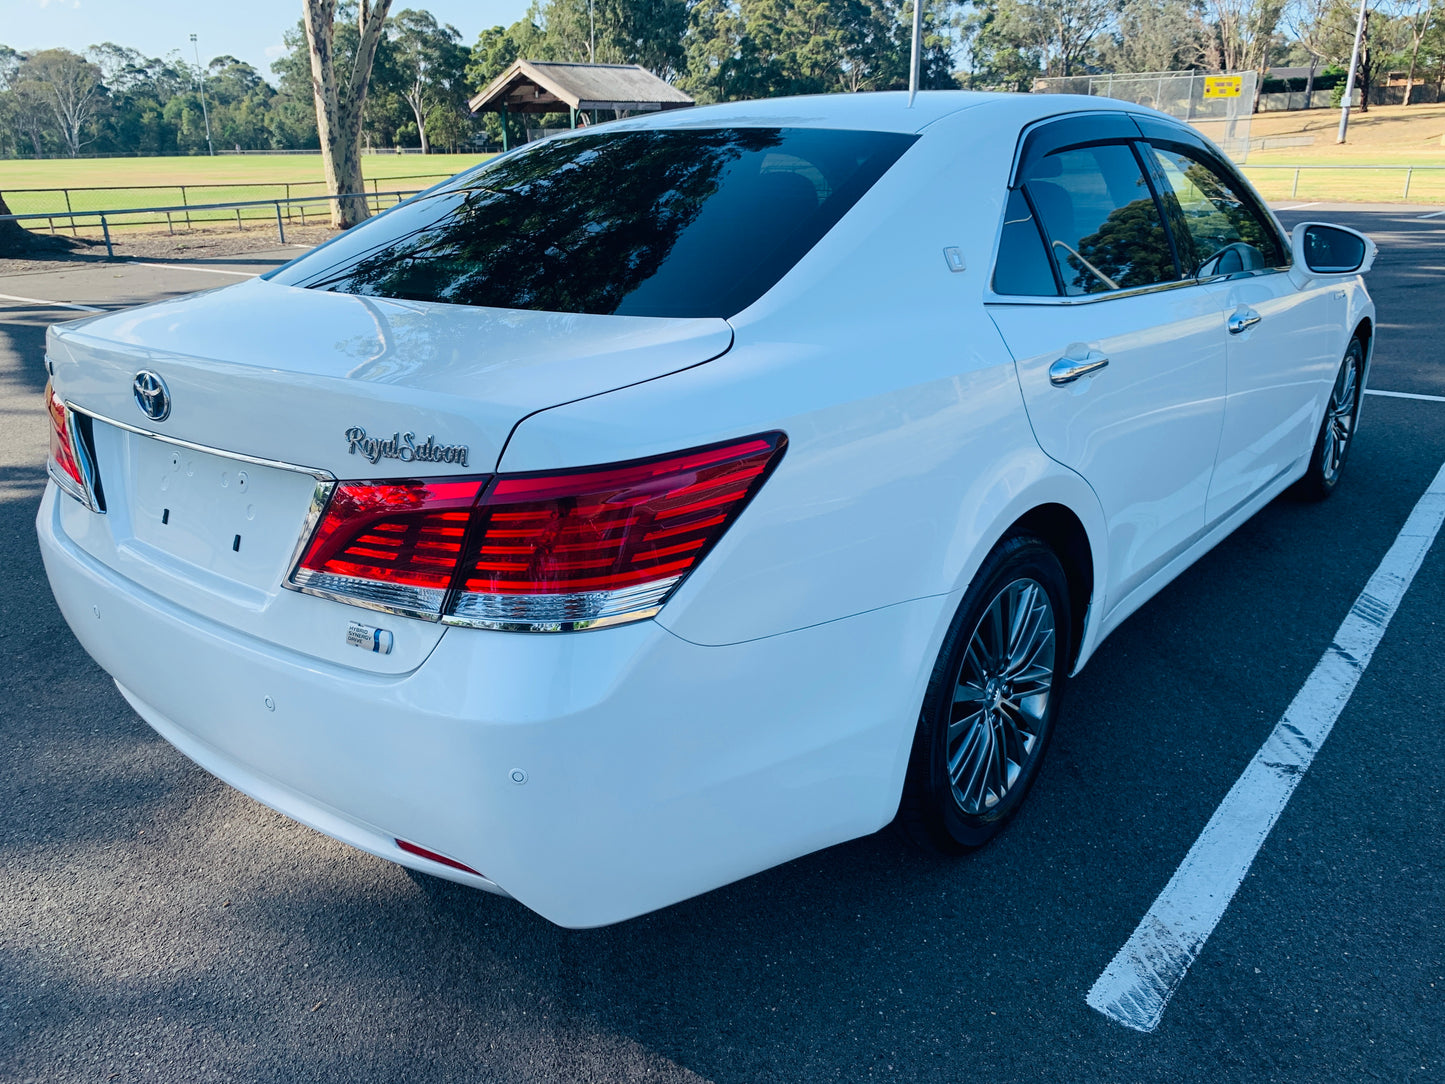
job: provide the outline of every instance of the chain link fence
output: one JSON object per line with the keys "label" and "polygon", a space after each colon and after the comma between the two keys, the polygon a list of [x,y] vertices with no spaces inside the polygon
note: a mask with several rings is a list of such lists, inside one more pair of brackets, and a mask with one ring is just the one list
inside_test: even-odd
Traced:
{"label": "chain link fence", "polygon": [[1258,76],[1254,71],[1230,73],[1223,75],[1192,71],[1145,73],[1120,73],[1036,79],[1032,89],[1036,93],[1062,93],[1108,97],[1154,108],[1191,124],[1215,142],[1234,160],[1241,163],[1246,162],[1250,146],[1251,117]]}

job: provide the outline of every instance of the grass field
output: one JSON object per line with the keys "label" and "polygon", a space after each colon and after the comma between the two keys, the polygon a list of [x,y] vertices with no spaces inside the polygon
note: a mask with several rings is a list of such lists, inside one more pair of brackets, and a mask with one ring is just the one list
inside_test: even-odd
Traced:
{"label": "grass field", "polygon": [[[320,155],[230,155],[215,157],[173,157],[0,161],[0,187],[13,214],[113,210],[139,207],[248,201],[321,194],[326,192]],[[417,190],[486,159],[489,155],[365,155],[362,163],[368,191]],[[183,214],[179,222],[235,219],[234,210]],[[164,216],[152,219],[127,218],[117,225],[166,225]],[[243,218],[274,218],[274,208],[245,209]],[[307,204],[308,218],[323,213],[324,203]],[[292,219],[303,213],[300,205],[291,207]]]}
{"label": "grass field", "polygon": [[[1267,199],[1360,202],[1404,202],[1404,169],[1378,169],[1302,168],[1296,192],[1293,168],[1259,168],[1264,167],[1335,167],[1348,166],[1445,167],[1445,104],[1373,107],[1366,113],[1352,112],[1345,145],[1335,143],[1339,119],[1338,110],[1318,110],[1255,115],[1251,127],[1251,139],[1278,137],[1313,138],[1311,145],[1272,148],[1250,152],[1245,171]],[[1417,169],[1410,178],[1409,203],[1445,204],[1445,169]]]}

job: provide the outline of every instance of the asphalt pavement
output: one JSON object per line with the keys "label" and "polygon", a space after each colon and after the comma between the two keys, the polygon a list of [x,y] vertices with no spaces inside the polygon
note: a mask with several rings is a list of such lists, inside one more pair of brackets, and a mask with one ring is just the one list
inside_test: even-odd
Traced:
{"label": "asphalt pavement", "polygon": [[[1020,818],[991,846],[964,860],[929,858],[884,833],[818,853],[649,916],[597,931],[562,931],[513,902],[408,872],[289,822],[197,769],[141,723],[73,639],[49,596],[32,528],[47,455],[41,343],[45,324],[96,309],[220,285],[295,254],[295,249],[181,266],[123,263],[0,278],[0,878],[0,1081],[866,1081],[1445,1081],[1445,675],[1445,542],[1431,548],[1359,685],[1154,1033],[1130,1031],[1088,1007],[1084,1000],[1300,688],[1445,457],[1445,401],[1370,395],[1341,488],[1322,505],[1276,500],[1123,625],[1071,686],[1050,757]],[[1370,231],[1382,250],[1369,282],[1380,316],[1371,389],[1445,398],[1445,219],[1430,208],[1355,210],[1311,206],[1281,213],[1287,223],[1319,217]]]}

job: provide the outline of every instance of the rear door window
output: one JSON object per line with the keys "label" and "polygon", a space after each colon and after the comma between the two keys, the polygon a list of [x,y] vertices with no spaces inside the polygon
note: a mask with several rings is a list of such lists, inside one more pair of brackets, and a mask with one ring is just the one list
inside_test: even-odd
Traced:
{"label": "rear door window", "polygon": [[730,317],[761,296],[822,238],[918,137],[908,134],[813,129],[743,128],[624,131],[553,139],[481,167],[361,227],[281,270],[275,280],[292,285],[366,295],[499,308],[664,317]]}
{"label": "rear door window", "polygon": [[1042,156],[1027,165],[1022,180],[1041,222],[1066,295],[1099,293],[1176,281],[1180,277],[1156,199],[1131,147],[1123,143],[1065,149]]}

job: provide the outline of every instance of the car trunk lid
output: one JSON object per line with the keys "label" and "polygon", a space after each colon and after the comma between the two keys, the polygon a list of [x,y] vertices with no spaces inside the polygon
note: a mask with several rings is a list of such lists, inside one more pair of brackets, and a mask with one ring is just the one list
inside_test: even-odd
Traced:
{"label": "car trunk lid", "polygon": [[[276,644],[379,673],[403,672],[420,664],[442,633],[440,625],[297,594],[282,587],[329,480],[440,477],[491,473],[514,425],[535,411],[705,362],[729,348],[732,329],[722,320],[641,318],[478,309],[316,292],[257,281],[52,328],[46,352],[58,392],[86,419],[106,510],[100,516],[66,497],[59,510],[66,533],[92,557],[168,601]],[[146,415],[133,385],[142,370],[164,380],[171,410],[160,422]],[[358,624],[387,633],[370,639],[350,626]]]}

